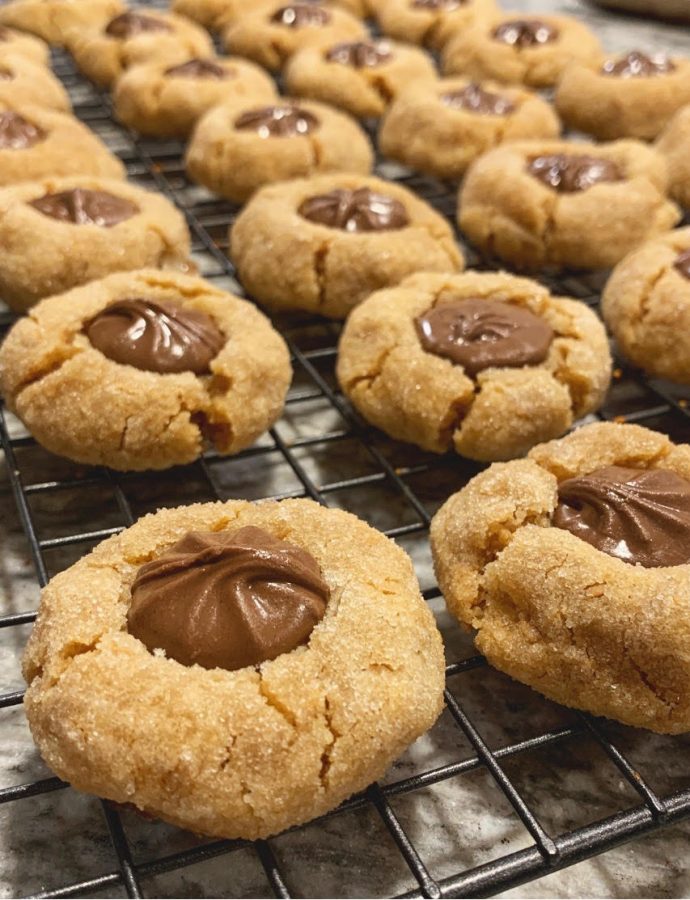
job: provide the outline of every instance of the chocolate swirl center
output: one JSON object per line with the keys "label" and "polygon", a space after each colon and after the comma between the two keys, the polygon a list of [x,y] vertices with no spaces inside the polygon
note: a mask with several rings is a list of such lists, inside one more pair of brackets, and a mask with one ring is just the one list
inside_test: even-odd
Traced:
{"label": "chocolate swirl center", "polygon": [[559,29],[541,20],[535,19],[516,19],[498,25],[493,31],[492,35],[494,39],[506,44],[520,48],[540,46],[558,39]]}
{"label": "chocolate swirl center", "polygon": [[527,169],[528,173],[547,186],[561,193],[572,193],[586,190],[599,183],[620,181],[624,179],[624,174],[616,163],[610,160],[583,154],[579,155],[554,154],[535,157],[528,162]]}
{"label": "chocolate swirl center", "polygon": [[632,51],[626,55],[616,60],[607,60],[600,69],[603,74],[625,78],[646,77],[652,77],[674,71],[676,67],[666,54],[661,53],[650,56],[640,51]]}
{"label": "chocolate swirl center", "polygon": [[600,550],[625,562],[646,567],[673,566],[690,562],[690,482],[671,471],[659,469],[644,470],[609,465],[590,474],[569,479],[559,485],[557,506],[552,521],[555,526],[566,530]]}
{"label": "chocolate swirl center", "polygon": [[446,358],[459,365],[471,376],[489,367],[517,367],[540,364],[546,357],[554,336],[553,329],[545,320],[525,308],[497,300],[468,298],[438,304],[413,321],[423,350]]}
{"label": "chocolate swirl center", "polygon": [[393,54],[390,45],[385,41],[372,42],[362,41],[356,41],[336,44],[328,50],[325,57],[327,61],[350,66],[354,68],[374,68],[392,60]]}
{"label": "chocolate swirl center", "polygon": [[291,28],[312,27],[323,27],[329,24],[332,17],[330,12],[322,7],[311,3],[296,3],[279,8],[269,17],[272,23]]}
{"label": "chocolate swirl center", "polygon": [[225,337],[210,316],[173,302],[161,300],[156,301],[136,298],[117,301],[108,306],[85,324],[85,333],[93,346],[114,362],[161,374],[187,372],[204,375],[210,371],[210,364],[225,344]]}
{"label": "chocolate swirl center", "polygon": [[460,109],[479,114],[486,114],[504,116],[514,112],[515,106],[512,101],[501,95],[485,90],[479,84],[471,83],[462,89],[442,94],[441,101],[446,105],[454,109]]}
{"label": "chocolate swirl center", "polygon": [[236,129],[255,131],[261,138],[276,137],[288,137],[308,134],[318,128],[320,123],[318,118],[313,114],[294,105],[267,107],[248,111],[242,114],[236,119],[234,124]]}
{"label": "chocolate swirl center", "polygon": [[190,532],[166,552],[139,569],[132,587],[132,598],[127,618],[129,633],[143,642],[149,650],[163,649],[167,656],[183,664],[230,670],[259,665],[307,642],[313,629],[324,616],[330,593],[316,560],[304,549],[275,537],[259,527],[248,526],[233,532]]}
{"label": "chocolate swirl center", "polygon": [[105,29],[105,34],[116,39],[126,40],[144,33],[155,32],[168,32],[172,30],[171,26],[163,20],[132,11],[127,11],[113,18],[107,25]]}
{"label": "chocolate swirl center", "polygon": [[44,140],[47,136],[41,128],[14,111],[7,110],[0,112],[0,150],[18,150],[27,149]]}
{"label": "chocolate swirl center", "polygon": [[30,202],[29,205],[44,215],[60,221],[79,225],[88,224],[109,228],[129,219],[139,212],[139,207],[125,199],[102,191],[77,188],[64,192],[47,194]]}
{"label": "chocolate swirl center", "polygon": [[165,70],[164,75],[172,77],[200,78],[204,79],[223,80],[232,76],[231,72],[212,60],[199,58],[194,58],[184,63],[173,66]]}
{"label": "chocolate swirl center", "polygon": [[310,221],[332,228],[337,228],[349,232],[369,232],[401,229],[409,225],[409,217],[403,204],[394,198],[363,187],[355,190],[336,189],[326,194],[313,196],[303,201],[298,210],[300,215]]}
{"label": "chocolate swirl center", "polygon": [[689,249],[679,254],[674,261],[674,268],[683,276],[690,281],[690,247]]}
{"label": "chocolate swirl center", "polygon": [[443,12],[453,11],[461,7],[468,0],[412,0],[411,4],[412,8]]}

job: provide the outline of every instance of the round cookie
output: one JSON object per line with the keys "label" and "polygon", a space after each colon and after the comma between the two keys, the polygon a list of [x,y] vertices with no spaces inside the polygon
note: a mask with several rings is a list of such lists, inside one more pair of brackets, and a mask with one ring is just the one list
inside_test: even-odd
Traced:
{"label": "round cookie", "polygon": [[50,62],[50,51],[48,45],[40,38],[0,25],[0,60],[8,54],[13,55],[19,55],[36,64],[44,66],[48,66]]}
{"label": "round cookie", "polygon": [[404,187],[377,178],[335,173],[262,188],[239,215],[230,231],[230,255],[245,289],[261,303],[274,310],[304,309],[334,318],[343,318],[373,291],[395,285],[411,273],[422,270],[451,273],[460,270],[465,264],[446,220]]}
{"label": "round cookie", "polygon": [[295,102],[283,100],[273,105],[249,104],[239,98],[212,109],[199,121],[187,149],[185,161],[188,174],[192,179],[224,197],[237,203],[245,202],[254,191],[266,184],[323,172],[344,171],[366,174],[370,172],[373,164],[373,152],[368,138],[358,124],[348,116],[326,105],[310,101]]}
{"label": "round cookie", "polygon": [[614,269],[602,295],[602,313],[622,352],[628,359],[651,375],[690,385],[690,227],[673,231],[645,244],[625,257]]}
{"label": "round cookie", "polygon": [[144,7],[130,9],[105,23],[100,23],[92,28],[85,28],[69,37],[68,47],[74,58],[77,68],[98,86],[109,87],[128,67],[153,60],[167,60],[169,65],[183,62],[195,57],[205,57],[214,54],[209,34],[184,16]]}
{"label": "round cookie", "polygon": [[151,267],[185,270],[190,252],[190,238],[183,215],[162,195],[144,190],[125,181],[73,176],[69,178],[47,178],[0,189],[0,245],[4,249],[0,259],[0,296],[14,311],[23,312],[39,300],[115,272]]}
{"label": "round cookie", "polygon": [[300,49],[311,46],[325,46],[340,42],[365,39],[368,33],[360,20],[336,6],[326,6],[308,2],[297,2],[292,4],[256,9],[227,26],[222,33],[223,44],[228,51],[251,59],[273,72],[280,70],[290,56]]}
{"label": "round cookie", "polygon": [[54,45],[64,46],[71,32],[99,26],[125,9],[125,4],[120,0],[11,0],[0,8],[0,24],[31,33]]}
{"label": "round cookie", "polygon": [[292,374],[285,342],[254,305],[217,289],[200,278],[152,269],[115,274],[42,301],[14,326],[0,349],[0,386],[8,404],[44,448],[79,462],[122,470],[162,469],[196,460],[208,443],[222,454],[236,454],[267,430],[281,413]]}
{"label": "round cookie", "polygon": [[365,419],[391,436],[440,454],[452,449],[464,456],[484,462],[521,456],[540,441],[564,434],[574,421],[600,407],[610,382],[611,362],[605,330],[595,314],[582,302],[550,295],[547,289],[535,282],[503,273],[467,272],[461,275],[417,273],[396,287],[374,293],[351,314],[343,330],[338,351],[337,376],[342,389]]}
{"label": "round cookie", "polygon": [[467,237],[485,253],[520,267],[531,268],[550,265],[580,268],[605,268],[613,266],[628,252],[646,240],[673,227],[681,217],[678,208],[664,197],[669,183],[664,158],[644,144],[630,139],[601,145],[563,141],[527,141],[508,144],[490,151],[475,161],[468,171],[460,194],[458,220]]}
{"label": "round cookie", "polygon": [[461,78],[447,78],[431,82],[410,84],[393,103],[381,125],[378,138],[379,147],[383,155],[401,162],[413,169],[432,174],[443,179],[459,179],[473,160],[494,146],[513,140],[527,138],[554,138],[560,134],[560,124],[551,106],[537,95],[518,87],[508,87],[487,81],[480,85]]}
{"label": "round cookie", "polygon": [[555,94],[555,104],[561,118],[568,127],[590,134],[600,140],[609,140],[625,137],[644,139],[655,139],[679,108],[690,102],[690,60],[669,57],[662,53],[649,56],[639,51],[633,51],[621,57],[608,59],[599,68],[575,62],[566,67]]}
{"label": "round cookie", "polygon": [[582,23],[572,17],[544,15],[537,18],[518,18],[514,15],[506,15],[487,24],[481,23],[457,32],[444,48],[442,66],[445,75],[460,74],[479,81],[490,79],[504,83],[519,84],[540,88],[554,85],[572,59],[594,66],[602,61],[602,50],[597,37]]}
{"label": "round cookie", "polygon": [[686,209],[690,209],[690,154],[687,150],[690,146],[690,105],[682,108],[672,119],[662,133],[657,141],[656,148],[666,159],[668,166],[670,186],[670,195]]}
{"label": "round cookie", "polygon": [[462,623],[477,630],[475,644],[493,666],[560,703],[662,733],[681,733],[690,729],[690,565],[690,446],[674,446],[666,436],[634,425],[599,423],[582,427],[565,438],[535,447],[528,459],[493,465],[447,501],[431,523],[431,544],[437,576],[449,610]]}
{"label": "round cookie", "polygon": [[287,91],[292,95],[317,99],[343,109],[355,116],[363,118],[381,116],[403,88],[413,84],[436,80],[436,70],[429,55],[417,48],[381,39],[340,43],[324,47],[303,49],[294,54],[287,63],[283,74]]}
{"label": "round cookie", "polygon": [[[284,4],[284,0],[253,0],[249,9],[246,0],[173,0],[171,7],[172,11],[186,16],[198,22],[205,27],[211,30],[220,30],[228,25],[237,21],[251,12],[268,7],[277,8]],[[363,17],[367,11],[367,5],[364,0],[332,0],[333,5],[340,6],[359,18]],[[331,5],[329,0],[321,0],[322,5]]]}
{"label": "round cookie", "polygon": [[[193,832],[232,838],[263,838],[324,813],[380,777],[404,748],[433,725],[443,706],[444,657],[441,638],[420,592],[409,557],[394,543],[351,514],[321,507],[307,499],[250,503],[240,500],[157,511],[101,545],[45,587],[36,625],[23,661],[29,687],[25,701],[31,731],[47,764],[76,788],[128,804]],[[308,636],[308,642],[259,665],[232,670],[184,664],[150,650],[129,631],[139,572],[153,579],[173,547],[221,546],[210,568],[224,573],[232,594],[222,602],[222,612],[233,614],[238,593],[252,610],[265,585],[248,586],[237,568],[245,560],[296,600],[319,584],[318,599],[326,611]],[[258,533],[272,551],[266,560],[242,546]],[[195,557],[187,551],[182,564]]]}
{"label": "round cookie", "polygon": [[31,104],[63,112],[71,112],[71,105],[68,95],[61,83],[48,68],[17,53],[0,54],[0,105],[5,103],[21,105]]}
{"label": "round cookie", "polygon": [[248,61],[235,58],[209,57],[193,59],[187,62],[170,66],[167,61],[154,61],[131,67],[119,78],[114,87],[113,100],[115,115],[125,125],[143,134],[161,137],[185,137],[190,134],[198,119],[212,107],[232,98],[259,103],[272,101],[277,95],[273,80],[261,69]]}
{"label": "round cookie", "polygon": [[125,174],[124,165],[106,147],[96,135],[81,122],[71,116],[32,105],[0,102],[0,187],[22,181],[39,179],[49,176],[65,176],[73,174],[111,178],[123,178]]}
{"label": "round cookie", "polygon": [[371,0],[372,9],[380,27],[384,34],[401,41],[425,45],[437,50],[441,49],[454,34],[476,23],[493,20],[498,12],[495,0]]}

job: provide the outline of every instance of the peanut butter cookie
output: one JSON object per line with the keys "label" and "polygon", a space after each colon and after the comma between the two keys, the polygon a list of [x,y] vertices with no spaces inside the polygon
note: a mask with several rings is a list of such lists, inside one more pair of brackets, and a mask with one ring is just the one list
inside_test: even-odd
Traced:
{"label": "peanut butter cookie", "polygon": [[580,268],[606,268],[615,265],[622,257],[645,241],[671,228],[679,221],[680,211],[666,196],[668,177],[665,161],[659,153],[637,141],[623,140],[601,145],[563,141],[527,141],[508,144],[490,151],[475,161],[468,171],[460,194],[458,220],[467,237],[485,253],[520,267],[565,266]]}
{"label": "peanut butter cookie", "polygon": [[50,51],[48,45],[41,39],[0,24],[0,60],[8,54],[13,55],[20,55],[32,62],[44,66],[48,66],[50,62]]}
{"label": "peanut butter cookie", "polygon": [[114,16],[125,10],[125,4],[120,0],[11,0],[0,7],[0,25],[8,26],[33,34],[54,45],[61,46],[65,44],[71,32],[93,27],[99,27]]}
{"label": "peanut butter cookie", "polygon": [[385,39],[372,39],[339,43],[324,47],[302,49],[289,59],[284,71],[285,86],[291,94],[323,101],[343,109],[360,118],[381,116],[403,88],[410,85],[436,80],[436,71],[430,56],[418,48],[395,43]]}
{"label": "peanut butter cookie", "polygon": [[[170,7],[173,11],[191,18],[210,30],[221,30],[228,25],[237,21],[250,13],[260,9],[271,8],[276,9],[285,4],[285,0],[252,0],[251,6],[244,0],[173,0]],[[367,5],[365,0],[321,0],[321,4],[326,6],[333,5],[341,7],[361,19],[367,12]]]}
{"label": "peanut butter cookie", "polygon": [[690,146],[690,105],[682,108],[672,119],[659,137],[656,146],[658,151],[664,156],[668,165],[671,196],[686,209],[690,209],[690,154],[687,150]]}
{"label": "peanut butter cookie", "polygon": [[448,223],[430,206],[403,187],[377,178],[338,173],[264,187],[246,206],[230,231],[231,256],[245,289],[261,303],[274,310],[304,309],[335,318],[343,318],[373,291],[394,285],[415,271],[455,272],[465,265]]}
{"label": "peanut butter cookie", "polygon": [[362,22],[341,8],[308,2],[298,2],[287,5],[256,9],[228,25],[223,31],[222,37],[224,46],[229,52],[250,58],[271,71],[279,71],[290,56],[300,49],[312,46],[325,46],[340,42],[365,39],[368,33]]}
{"label": "peanut butter cookie", "polygon": [[196,460],[208,442],[221,454],[233,454],[252,443],[281,413],[291,374],[288,351],[281,337],[252,304],[219,290],[199,278],[151,269],[111,275],[40,302],[27,316],[16,323],[0,349],[0,386],[8,405],[46,449],[80,462],[123,470],[162,469]]}
{"label": "peanut butter cookie", "polygon": [[582,23],[571,17],[550,15],[537,18],[518,18],[512,14],[458,31],[444,48],[442,65],[445,75],[459,74],[481,81],[489,79],[505,83],[520,84],[539,88],[552,86],[556,83],[567,65],[574,59],[596,67],[602,60],[602,50],[597,37]]}
{"label": "peanut butter cookie", "polygon": [[245,202],[254,191],[266,184],[323,172],[346,171],[368,174],[373,166],[373,152],[368,138],[358,124],[348,116],[326,105],[310,101],[295,102],[282,99],[270,106],[250,104],[245,100],[237,99],[213,108],[199,121],[188,147],[185,161],[188,174],[192,179],[224,197],[237,203]]}
{"label": "peanut butter cookie", "polygon": [[274,82],[262,69],[250,62],[236,58],[220,57],[194,58],[172,66],[166,61],[155,61],[131,67],[119,78],[114,87],[113,100],[116,117],[127,126],[143,134],[159,137],[186,137],[192,130],[198,119],[211,108],[229,99],[239,99],[246,102],[271,102],[277,95]]}
{"label": "peanut butter cookie", "polygon": [[673,231],[645,244],[624,258],[613,271],[602,296],[602,313],[623,354],[651,375],[690,385],[690,227]]}
{"label": "peanut butter cookie", "polygon": [[0,101],[0,186],[52,176],[58,177],[76,174],[110,178],[123,178],[125,174],[124,166],[106,147],[96,135],[81,122],[68,115],[32,105]]}
{"label": "peanut butter cookie", "polygon": [[440,454],[453,448],[459,454],[484,462],[521,456],[540,441],[561,435],[579,418],[599,408],[610,382],[611,362],[604,328],[594,313],[583,303],[567,298],[551,296],[546,288],[535,282],[503,273],[467,272],[461,275],[419,274],[406,279],[399,286],[374,293],[351,314],[342,333],[336,370],[341,387],[365,419],[391,436]]}
{"label": "peanut butter cookie", "polygon": [[639,51],[633,51],[621,57],[605,59],[603,65],[597,66],[574,62],[567,66],[558,85],[555,98],[556,107],[564,123],[571,128],[590,134],[600,140],[610,140],[625,137],[648,139],[656,138],[679,108],[690,102],[690,60],[670,57],[663,53],[648,55]]}
{"label": "peanut butter cookie", "polygon": [[422,44],[437,50],[441,49],[456,32],[467,28],[476,23],[491,21],[497,16],[497,7],[494,0],[371,0],[371,7],[382,31],[387,35],[401,41],[417,44]]}
{"label": "peanut butter cookie", "polygon": [[433,725],[443,705],[444,659],[441,638],[420,592],[409,557],[391,541],[351,514],[301,499],[257,503],[234,501],[160,510],[102,544],[44,588],[38,620],[25,654],[26,710],[34,739],[48,765],[76,788],[126,804],[194,832],[231,838],[262,838],[325,813],[381,776],[409,744]]}
{"label": "peanut butter cookie", "polygon": [[0,104],[4,103],[21,105],[31,104],[63,112],[71,112],[71,105],[68,95],[61,83],[47,67],[21,54],[0,53]]}
{"label": "peanut butter cookie", "polygon": [[140,9],[129,9],[106,22],[73,33],[68,41],[68,48],[72,54],[78,69],[98,86],[110,87],[124,71],[133,65],[159,59],[168,61],[168,65],[184,62],[191,58],[211,56],[213,52],[212,42],[207,32],[185,17],[145,7]]}
{"label": "peanut butter cookie", "polygon": [[164,197],[119,180],[73,176],[68,178],[48,178],[0,189],[0,245],[4,249],[0,259],[0,296],[14,310],[22,312],[44,297],[53,295],[117,271],[133,270],[149,266],[170,269],[186,269],[190,248],[189,234],[182,214]]}
{"label": "peanut butter cookie", "polygon": [[494,666],[558,702],[662,733],[682,733],[690,727],[690,445],[673,445],[667,437],[638,426],[600,423],[582,427],[567,437],[534,448],[528,459],[493,465],[447,501],[432,521],[431,542],[436,571],[450,612],[463,624],[476,630],[475,644]]}
{"label": "peanut butter cookie", "polygon": [[447,79],[409,84],[391,106],[379,130],[379,148],[383,154],[412,168],[445,179],[459,179],[473,160],[494,146],[521,138],[554,138],[560,134],[560,124],[550,105],[535,94],[518,87],[508,87],[490,82],[479,84],[460,78]]}

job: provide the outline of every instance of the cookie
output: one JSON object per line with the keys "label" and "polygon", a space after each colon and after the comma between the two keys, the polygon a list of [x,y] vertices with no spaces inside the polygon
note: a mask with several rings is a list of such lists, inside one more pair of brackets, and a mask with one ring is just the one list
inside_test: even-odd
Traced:
{"label": "cookie", "polygon": [[44,297],[60,293],[113,272],[152,267],[181,270],[186,268],[190,250],[190,239],[183,215],[163,196],[118,180],[74,176],[67,178],[47,178],[0,189],[0,245],[4,249],[0,259],[0,297],[14,310],[22,312]]}
{"label": "cookie", "polygon": [[690,104],[680,110],[672,119],[662,133],[657,141],[656,148],[666,159],[668,166],[671,196],[686,209],[690,209],[690,155],[687,150],[690,145]]}
{"label": "cookie", "polygon": [[257,66],[245,60],[223,57],[206,57],[172,65],[165,61],[154,61],[134,66],[126,71],[115,84],[113,98],[115,116],[125,125],[140,133],[157,137],[187,137],[199,118],[212,107],[228,99],[238,99],[244,101],[269,102],[277,96],[273,80]]}
{"label": "cookie", "polygon": [[435,81],[410,83],[391,106],[381,125],[378,137],[379,147],[383,155],[400,162],[415,170],[431,174],[443,179],[459,179],[473,160],[494,146],[520,138],[554,138],[560,134],[560,123],[551,106],[537,95],[518,87],[508,87],[491,82],[479,84],[460,78],[446,78]]}
{"label": "cookie", "polygon": [[50,51],[48,45],[41,39],[27,33],[0,25],[0,62],[7,54],[14,55],[19,55],[36,64],[46,66],[50,65]]}
{"label": "cookie", "polygon": [[68,95],[61,83],[48,68],[23,55],[6,53],[0,53],[0,104],[31,104],[63,112],[71,112],[71,105]]}
{"label": "cookie", "polygon": [[555,103],[560,116],[566,125],[602,140],[611,140],[624,137],[647,139],[655,139],[679,108],[690,102],[690,60],[670,57],[663,53],[648,55],[639,51],[633,51],[623,56],[608,59],[599,67],[575,62],[566,67],[556,92]]}
{"label": "cookie", "polygon": [[405,86],[436,80],[436,71],[430,56],[418,48],[381,39],[373,39],[338,43],[325,47],[303,49],[294,54],[286,64],[283,75],[287,91],[292,95],[311,98],[332,104],[360,118],[379,117]]}
{"label": "cookie", "polygon": [[[253,0],[250,6],[245,0],[173,0],[170,7],[173,11],[191,18],[210,30],[221,30],[228,25],[259,9],[270,8],[276,9],[285,4],[283,0]],[[361,19],[367,13],[367,6],[364,0],[333,0],[332,5],[339,6]],[[321,0],[322,4],[327,6],[332,4]]]}
{"label": "cookie", "polygon": [[230,255],[246,291],[271,310],[306,310],[334,318],[343,318],[373,291],[394,285],[415,271],[456,272],[465,265],[448,223],[426,203],[399,185],[376,178],[337,173],[263,187],[241,212],[230,231]]}
{"label": "cookie", "polygon": [[328,6],[307,2],[298,2],[294,4],[255,9],[224,28],[222,35],[223,44],[228,51],[249,58],[273,72],[280,70],[291,55],[300,49],[312,46],[327,46],[340,42],[365,39],[368,33],[360,20],[337,6]]}
{"label": "cookie", "polygon": [[629,139],[600,145],[563,141],[527,141],[508,144],[490,151],[478,159],[468,171],[460,194],[458,220],[467,237],[483,252],[519,267],[568,266],[579,268],[605,268],[613,266],[627,253],[645,241],[673,227],[681,217],[678,208],[664,196],[669,183],[664,158],[644,144]]}
{"label": "cookie", "polygon": [[170,66],[197,57],[205,57],[213,54],[212,42],[207,32],[183,16],[144,7],[131,9],[116,16],[104,24],[100,23],[91,28],[85,28],[73,34],[68,41],[68,47],[74,58],[77,68],[98,86],[110,87],[124,71],[133,65],[154,60],[166,60]]}
{"label": "cookie", "polygon": [[271,106],[251,104],[239,98],[212,109],[199,121],[187,149],[185,161],[187,172],[192,179],[218,194],[237,203],[245,202],[255,190],[266,184],[318,173],[344,170],[364,174],[370,173],[373,163],[373,152],[366,134],[350,117],[326,105],[310,101],[295,102],[282,100]]}
{"label": "cookie", "polygon": [[[443,705],[444,658],[441,638],[420,592],[409,557],[393,542],[351,514],[301,500],[201,504],[156,512],[101,545],[45,587],[38,618],[23,661],[28,687],[25,706],[33,736],[47,764],[77,789],[124,803],[196,833],[250,839],[265,837],[324,813],[380,777],[405,748],[434,723]],[[209,628],[209,615],[217,611],[233,657],[215,668],[178,661],[182,653],[150,652],[142,622],[166,578],[166,560],[179,559],[176,609],[149,645],[170,644],[196,636],[202,652],[219,645],[217,629]],[[294,609],[300,611],[301,634],[288,617],[288,641],[272,659],[269,629],[281,636],[286,616]],[[258,664],[245,666],[235,655],[251,644]],[[214,555],[198,574],[191,568],[204,550]],[[186,625],[193,610],[198,610],[192,635]],[[224,593],[218,597],[217,578],[222,578]]]}
{"label": "cookie", "polygon": [[125,174],[124,166],[106,147],[96,135],[82,123],[71,116],[29,104],[18,104],[0,101],[0,187],[22,181],[39,179],[49,176],[65,176],[75,174],[111,178],[123,178]]}
{"label": "cookie", "polygon": [[582,23],[572,17],[544,15],[537,18],[516,18],[514,14],[495,19],[489,24],[481,23],[457,32],[444,48],[442,66],[445,75],[460,74],[479,81],[490,79],[504,83],[519,84],[540,88],[554,86],[569,62],[576,60],[588,65],[597,66],[602,60],[602,50],[597,37]]}
{"label": "cookie", "polygon": [[35,35],[52,45],[61,46],[65,45],[71,32],[93,27],[98,27],[125,9],[125,4],[120,0],[11,0],[0,7],[0,25],[12,27]]}
{"label": "cookie", "polygon": [[628,359],[651,375],[690,385],[690,227],[673,231],[645,244],[624,258],[613,271],[602,296],[602,313],[622,352]]}
{"label": "cookie", "polygon": [[565,438],[534,448],[528,459],[490,466],[444,504],[431,523],[431,544],[437,576],[449,610],[462,624],[476,629],[475,644],[492,665],[557,702],[661,733],[681,733],[690,729],[690,565],[690,446],[673,444],[666,436],[635,425],[599,423],[582,427]]}
{"label": "cookie", "polygon": [[289,357],[284,341],[253,305],[216,288],[199,278],[151,269],[117,273],[42,301],[12,328],[0,350],[0,386],[8,404],[44,448],[79,462],[122,470],[162,469],[194,461],[209,443],[221,454],[235,454],[264,433],[280,414],[291,377]]}
{"label": "cookie", "polygon": [[564,434],[575,420],[599,408],[609,385],[611,362],[605,331],[595,314],[580,301],[550,295],[546,288],[530,280],[501,273],[467,272],[460,275],[417,273],[395,287],[374,293],[348,317],[338,348],[337,377],[344,392],[366,420],[391,436],[440,454],[450,450],[481,462],[519,457],[539,442]]}
{"label": "cookie", "polygon": [[436,50],[440,50],[457,31],[466,29],[475,23],[493,20],[497,14],[497,7],[494,0],[370,0],[374,14],[383,33],[398,40],[415,44],[422,44]]}

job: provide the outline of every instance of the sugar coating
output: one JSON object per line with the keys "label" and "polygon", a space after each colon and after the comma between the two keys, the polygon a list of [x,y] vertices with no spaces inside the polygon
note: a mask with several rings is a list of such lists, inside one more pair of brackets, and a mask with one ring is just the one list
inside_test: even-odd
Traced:
{"label": "sugar coating", "polygon": [[[562,435],[575,420],[600,406],[610,382],[611,362],[605,331],[595,314],[579,301],[550,295],[547,289],[529,280],[502,273],[467,272],[461,275],[420,274],[409,277],[396,287],[376,292],[352,313],[343,331],[339,348],[337,371],[340,386],[365,418],[391,436],[440,453],[453,449],[461,455],[484,461],[513,458],[525,453],[539,441]],[[543,317],[556,332],[546,360],[542,364],[517,368],[489,368],[470,379],[461,366],[422,349],[413,320],[434,306],[465,297],[491,299],[515,304]]]}
{"label": "sugar coating", "polygon": [[436,572],[450,612],[465,626],[476,630],[475,644],[494,666],[560,703],[662,733],[680,733],[690,729],[690,565],[648,569],[632,566],[597,549],[568,532],[551,526],[559,482],[609,465],[666,469],[690,479],[690,445],[673,445],[667,437],[638,426],[598,423],[582,427],[564,438],[534,447],[528,459],[493,464],[447,501],[431,522],[431,544]]}
{"label": "sugar coating", "polygon": [[656,148],[664,157],[668,163],[671,197],[686,209],[690,209],[690,155],[687,150],[690,143],[690,104],[681,109],[671,120],[660,136],[656,144]]}
{"label": "sugar coating", "polygon": [[416,44],[422,44],[439,51],[455,34],[475,24],[491,21],[497,16],[497,6],[494,0],[466,0],[453,9],[441,10],[413,6],[412,0],[370,0],[370,5],[383,33],[398,40]]}
{"label": "sugar coating", "polygon": [[[404,748],[432,725],[441,711],[444,676],[443,643],[417,585],[410,559],[394,543],[352,515],[304,500],[199,504],[146,516],[125,532],[106,541],[72,567],[54,578],[43,591],[38,618],[24,657],[24,672],[29,686],[24,704],[34,739],[50,768],[79,789],[125,803],[195,832],[231,838],[259,839],[320,815],[382,775]],[[189,530],[233,531],[248,524],[262,527],[278,538],[299,544],[315,557],[332,592],[325,616],[313,631],[308,644],[259,667],[230,671],[189,667],[150,652],[125,630],[131,586],[139,565],[164,552]]]}
{"label": "sugar coating", "polygon": [[0,25],[10,26],[37,36],[53,45],[63,46],[71,32],[92,27],[102,27],[112,18],[125,9],[125,4],[120,0],[11,0],[0,8]]}
{"label": "sugar coating", "polygon": [[[217,289],[200,278],[150,269],[134,272],[115,274],[41,302],[13,327],[0,350],[0,387],[10,409],[20,417],[37,441],[51,451],[80,462],[125,470],[163,469],[195,460],[209,442],[222,454],[233,454],[252,443],[281,413],[292,374],[286,343],[254,305]],[[226,344],[211,363],[211,375],[198,376],[193,373],[161,374],[115,363],[93,347],[82,332],[84,324],[114,300],[136,298],[168,300],[211,315],[226,336]]]}

